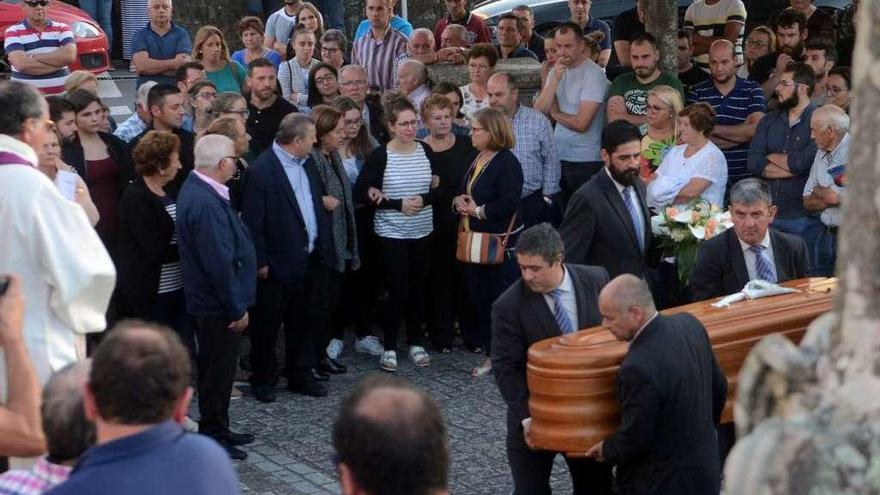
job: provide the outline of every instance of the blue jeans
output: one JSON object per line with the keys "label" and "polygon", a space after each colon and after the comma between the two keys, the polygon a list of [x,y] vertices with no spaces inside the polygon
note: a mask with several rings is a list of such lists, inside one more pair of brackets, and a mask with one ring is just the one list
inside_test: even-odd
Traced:
{"label": "blue jeans", "polygon": [[107,37],[110,49],[112,50],[113,44],[112,11],[112,0],[79,0],[79,7],[86,12],[98,23],[105,33]]}
{"label": "blue jeans", "polygon": [[776,219],[772,222],[771,226],[776,229],[783,232],[801,237],[805,241],[807,248],[807,252],[809,260],[808,274],[815,275],[817,267],[815,263],[817,256],[817,245],[820,236],[825,228],[817,216],[805,216],[803,217],[784,219]]}
{"label": "blue jeans", "polygon": [[810,252],[810,256],[812,268],[811,275],[815,276],[828,277],[834,276],[836,260],[837,242],[837,232],[836,228],[824,226],[817,238],[815,244],[815,249]]}

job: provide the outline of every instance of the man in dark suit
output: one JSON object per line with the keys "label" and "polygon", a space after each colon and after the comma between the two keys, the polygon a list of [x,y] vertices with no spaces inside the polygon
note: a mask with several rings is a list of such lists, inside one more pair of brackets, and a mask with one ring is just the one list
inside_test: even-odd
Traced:
{"label": "man in dark suit", "polygon": [[283,322],[285,334],[285,353],[288,387],[291,391],[313,396],[326,396],[328,391],[317,381],[327,377],[314,370],[316,363],[317,330],[327,316],[325,282],[329,267],[334,265],[331,217],[322,202],[322,184],[309,154],[315,142],[315,125],[306,114],[292,113],[282,119],[276,139],[249,169],[243,197],[243,219],[253,235],[258,267],[257,302],[253,309],[254,319],[251,331],[251,352],[252,374],[250,379],[255,397],[262,402],[274,402],[277,377],[275,350],[278,329]]}
{"label": "man in dark suit", "polygon": [[779,283],[807,276],[808,262],[806,244],[802,238],[769,228],[776,212],[767,184],[762,179],[752,178],[737,182],[730,190],[730,209],[733,227],[701,244],[698,249],[696,260],[689,284],[695,301],[727,295],[741,291],[747,282],[754,279],[762,279],[770,282]]}
{"label": "man in dark suit", "polygon": [[617,493],[621,495],[718,495],[720,488],[720,464],[715,427],[720,418],[727,396],[727,382],[719,367],[706,331],[700,322],[687,312],[665,317],[656,311],[650,290],[643,280],[627,274],[613,279],[601,292],[598,302],[604,327],[619,340],[629,342],[629,349],[621,365],[617,381],[617,393],[621,408],[621,424],[615,433],[589,450],[586,456],[617,465],[616,477]]}
{"label": "man in dark suit", "polygon": [[647,207],[645,186],[639,177],[639,162],[641,150],[641,134],[638,127],[625,121],[615,121],[606,126],[602,133],[600,154],[605,164],[604,170],[596,174],[573,194],[568,204],[560,230],[566,249],[566,260],[572,263],[603,266],[612,278],[624,273],[629,273],[642,278],[646,277],[647,253],[651,240],[650,217]]}
{"label": "man in dark suit", "polygon": [[193,319],[198,346],[197,353],[198,398],[200,415],[199,432],[217,440],[233,459],[245,459],[247,453],[235,447],[254,441],[253,435],[235,433],[230,430],[228,408],[237,365],[240,339],[249,322],[248,308],[255,302],[256,259],[253,244],[247,229],[230,203],[228,189],[224,184],[236,173],[234,142],[225,136],[211,135],[200,139],[195,148],[195,167],[183,184],[177,200],[177,233],[187,312]]}
{"label": "man in dark suit", "polygon": [[[556,452],[533,450],[529,445],[530,414],[528,407],[529,394],[526,381],[527,350],[534,342],[599,324],[600,320],[597,305],[599,292],[608,280],[607,272],[601,267],[582,266],[563,263],[563,244],[560,236],[548,223],[542,223],[523,232],[518,240],[516,254],[522,277],[497,299],[492,308],[492,356],[495,378],[508,407],[507,444],[508,460],[514,480],[514,495],[535,495],[550,494],[549,480]],[[610,493],[611,483],[610,468],[591,460],[567,458],[575,495]]]}

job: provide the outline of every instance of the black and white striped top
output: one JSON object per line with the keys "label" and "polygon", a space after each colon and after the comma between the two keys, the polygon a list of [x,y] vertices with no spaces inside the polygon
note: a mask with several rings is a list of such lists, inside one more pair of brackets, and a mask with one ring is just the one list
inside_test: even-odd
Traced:
{"label": "black and white striped top", "polygon": [[[430,163],[421,144],[416,142],[416,150],[411,154],[400,154],[389,149],[387,151],[387,163],[384,173],[382,185],[382,192],[390,199],[399,199],[429,193],[432,176]],[[429,235],[433,230],[433,222],[432,207],[428,204],[418,214],[411,216],[406,215],[399,211],[391,209],[380,209],[376,211],[374,223],[374,227],[376,234],[382,237],[396,239],[418,239]]]}
{"label": "black and white striped top", "polygon": [[[182,289],[183,285],[183,278],[181,266],[179,261],[176,262],[166,263],[161,266],[159,281],[158,293],[161,294],[176,291]],[[167,195],[159,198],[165,209],[176,225],[176,203]],[[175,232],[170,241],[170,246],[177,246],[178,242],[177,232],[175,226]]]}

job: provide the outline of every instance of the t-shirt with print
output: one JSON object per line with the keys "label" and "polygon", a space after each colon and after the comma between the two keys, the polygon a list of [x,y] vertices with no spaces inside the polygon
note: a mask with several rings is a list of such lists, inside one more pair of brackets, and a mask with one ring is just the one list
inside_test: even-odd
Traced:
{"label": "t-shirt with print", "polygon": [[554,135],[560,161],[583,162],[600,161],[601,133],[605,123],[605,102],[608,90],[608,82],[601,68],[589,59],[578,66],[566,70],[556,90],[556,100],[561,112],[572,115],[578,115],[581,102],[588,101],[598,103],[599,107],[586,132],[576,132],[557,122]]}
{"label": "t-shirt with print", "polygon": [[[738,65],[743,62],[742,50],[745,24],[747,16],[746,8],[742,0],[719,0],[715,3],[710,4],[705,0],[696,0],[687,8],[684,19],[684,27],[704,37],[720,37],[724,35],[725,27],[727,22],[737,22],[740,26],[735,47]],[[704,70],[709,70],[709,57],[706,53],[695,57],[695,63]]]}
{"label": "t-shirt with print", "polygon": [[628,114],[640,116],[646,115],[647,111],[646,109],[649,90],[656,86],[663,85],[667,85],[678,91],[682,96],[682,100],[684,100],[683,87],[681,82],[675,77],[663,73],[653,81],[646,84],[640,82],[636,77],[635,73],[630,72],[621,75],[616,78],[611,86],[608,97],[619,96],[623,97]]}

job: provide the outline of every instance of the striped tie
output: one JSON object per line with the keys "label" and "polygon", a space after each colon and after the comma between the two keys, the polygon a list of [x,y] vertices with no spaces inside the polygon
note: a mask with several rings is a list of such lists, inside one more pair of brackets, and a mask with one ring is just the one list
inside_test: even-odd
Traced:
{"label": "striped tie", "polygon": [[641,219],[637,212],[636,207],[631,195],[634,192],[632,186],[627,186],[622,192],[622,196],[626,207],[632,219],[640,251],[644,251],[644,238],[643,227]]}
{"label": "striped tie", "polygon": [[761,245],[753,245],[748,248],[755,256],[755,267],[757,278],[773,283],[777,283],[777,279],[774,268],[770,262],[764,254],[765,246]]}
{"label": "striped tie", "polygon": [[573,325],[568,313],[564,307],[561,300],[562,291],[558,288],[551,291],[550,295],[554,303],[554,317],[560,330],[563,335],[571,333],[575,331],[574,325]]}

